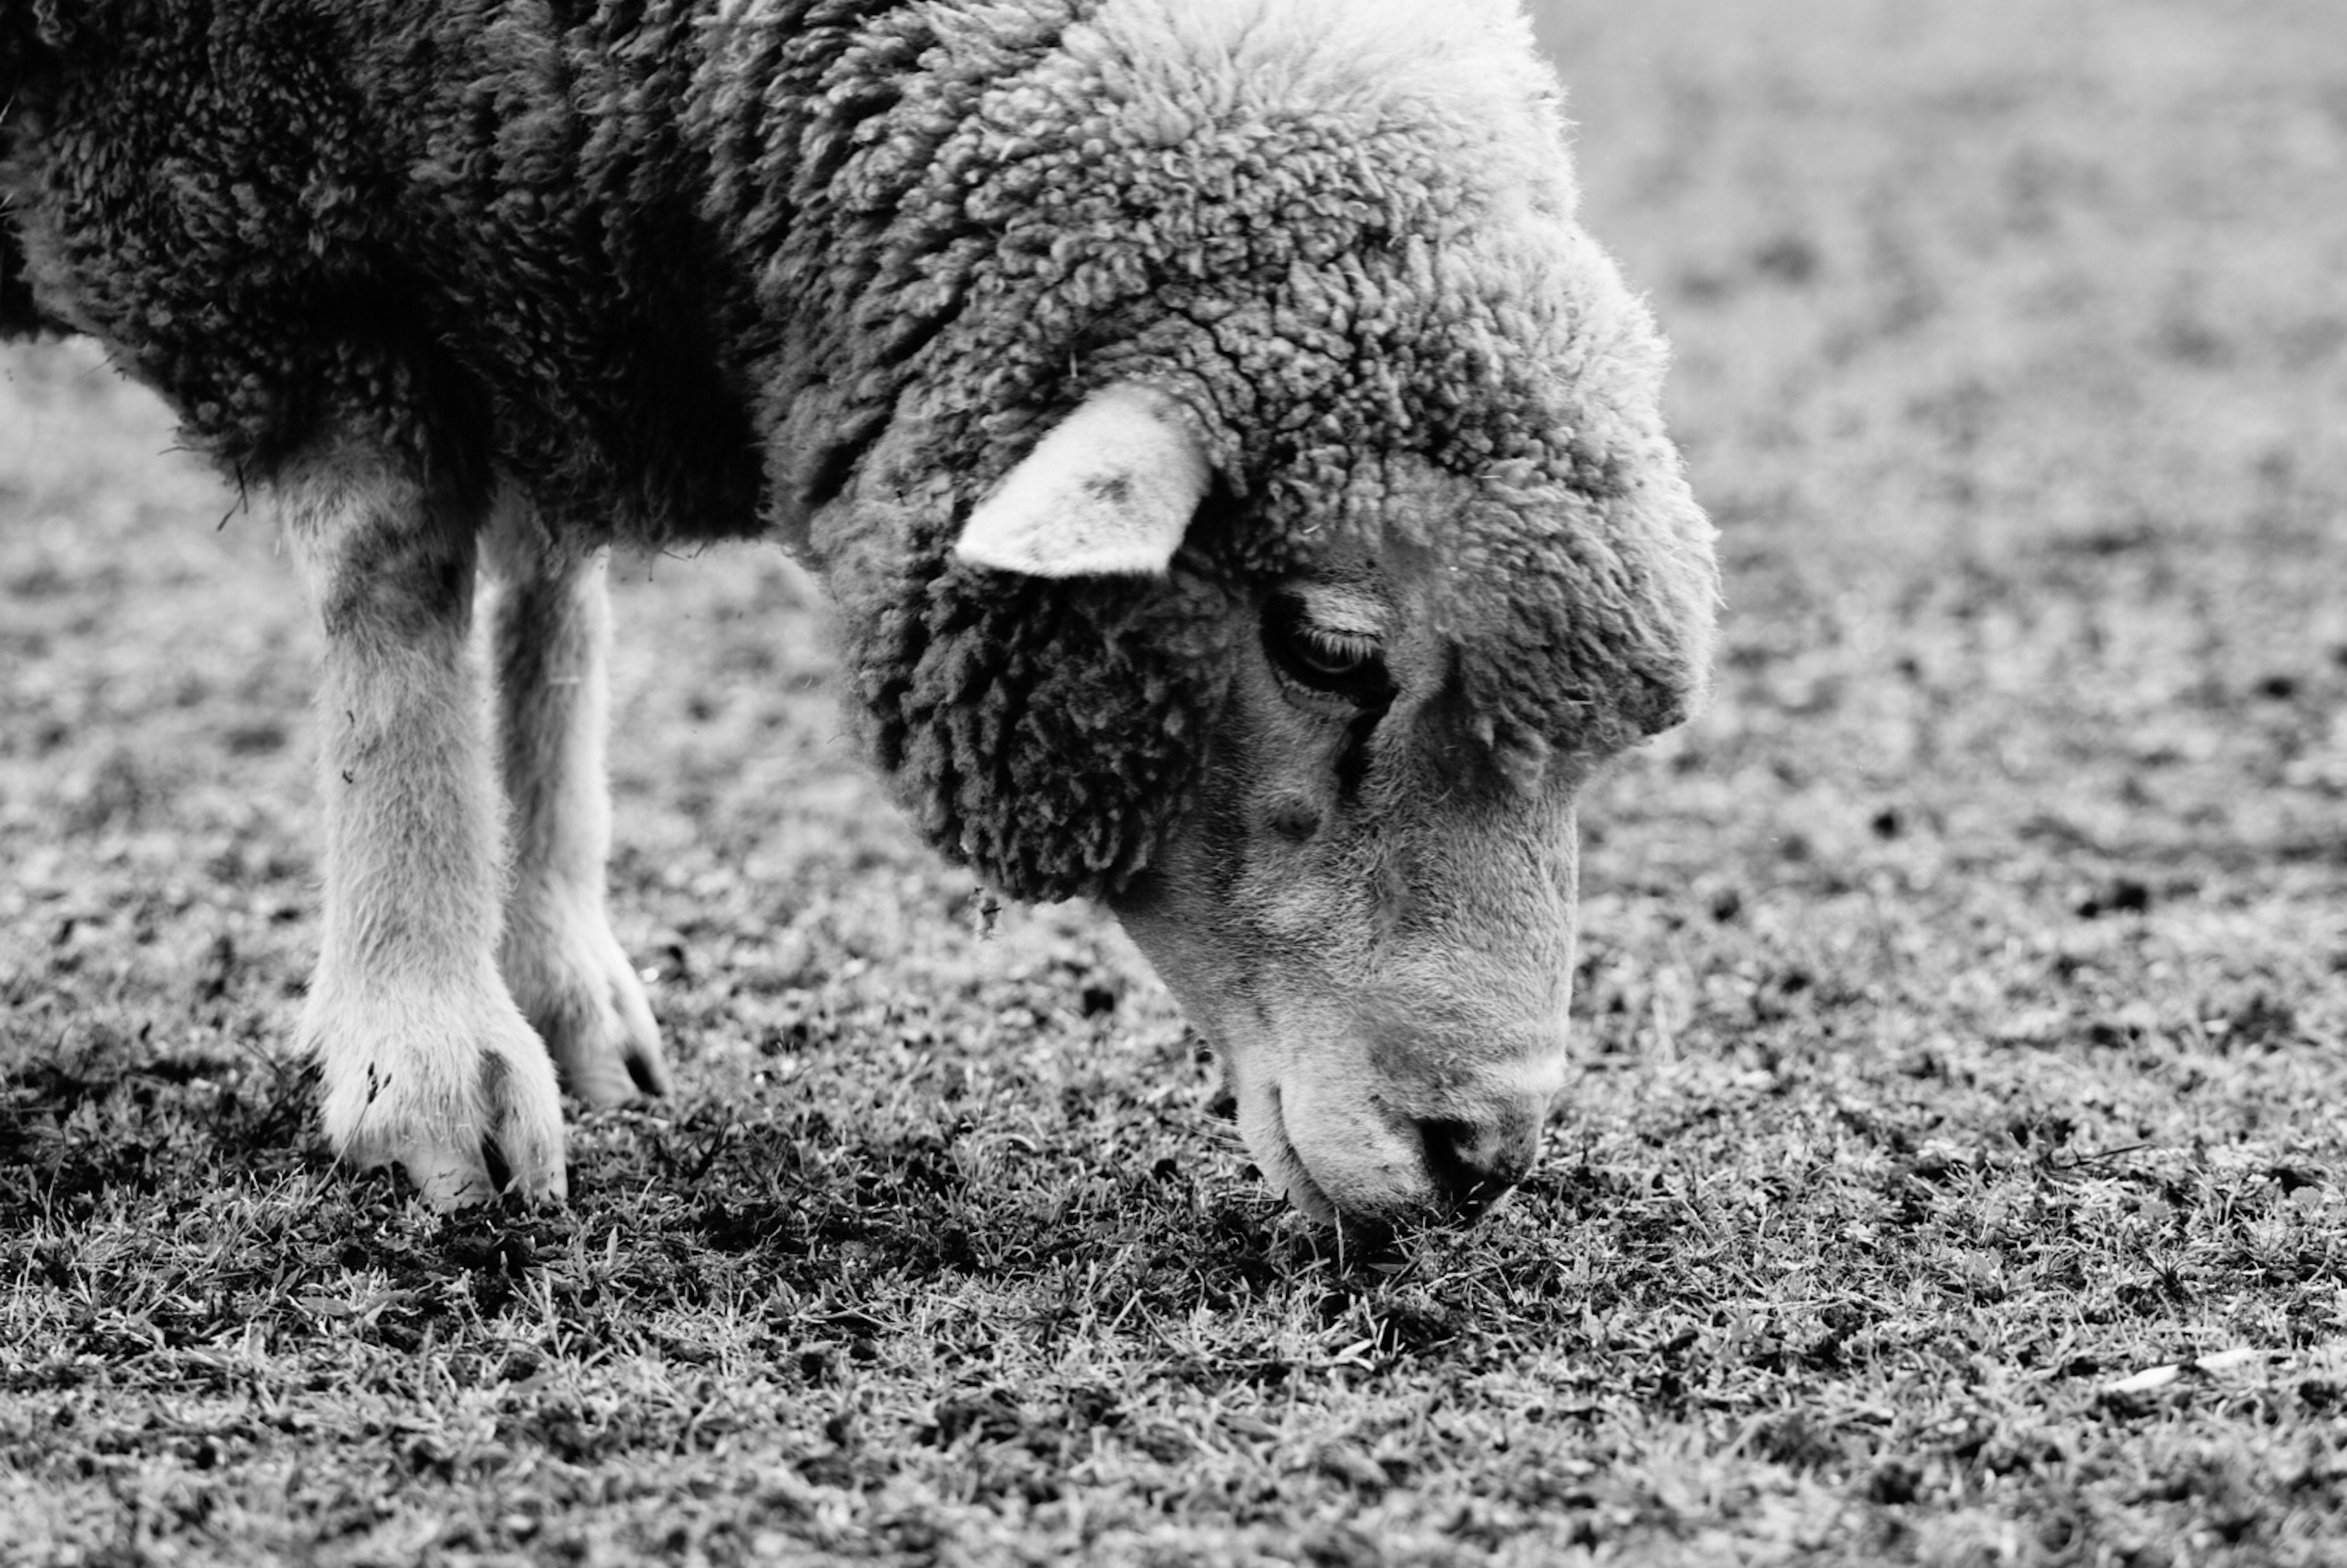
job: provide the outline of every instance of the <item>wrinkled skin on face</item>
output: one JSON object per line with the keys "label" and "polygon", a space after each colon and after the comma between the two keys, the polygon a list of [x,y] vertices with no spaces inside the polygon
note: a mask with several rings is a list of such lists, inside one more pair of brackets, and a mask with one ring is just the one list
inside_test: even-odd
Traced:
{"label": "wrinkled skin on face", "polygon": [[1548,1105],[1563,1081],[1575,923],[1577,770],[1557,764],[1530,791],[1510,782],[1471,734],[1450,641],[1436,628],[1424,569],[1357,546],[1234,605],[1261,630],[1245,644],[1195,804],[1149,868],[1112,907],[1224,1061],[1250,1153],[1302,1211],[1320,1221],[1373,1225],[1473,1217],[1522,1177],[1536,1156]]}

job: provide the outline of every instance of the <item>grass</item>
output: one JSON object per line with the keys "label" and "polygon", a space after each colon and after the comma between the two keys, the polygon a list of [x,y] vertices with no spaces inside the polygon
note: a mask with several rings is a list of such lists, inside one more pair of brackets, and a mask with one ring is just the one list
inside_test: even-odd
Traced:
{"label": "grass", "polygon": [[1122,938],[1084,908],[1014,910],[983,938],[969,880],[937,864],[876,799],[838,731],[817,597],[769,551],[632,565],[620,596],[615,905],[682,1069],[674,1102],[578,1121],[567,1210],[445,1218],[324,1160],[282,1031],[315,938],[310,620],[264,519],[169,448],[169,419],[77,348],[11,349],[0,373],[0,1558],[41,1563],[2347,1563],[2347,29],[2317,0],[2002,0],[1932,8],[1884,0],[1658,0],[1543,13],[1580,114],[1590,221],[1653,295],[1679,346],[1674,418],[1723,534],[1734,606],[1710,713],[1623,764],[1588,800],[1579,1079],[1527,1188],[1477,1230],[1339,1257],[1272,1203],[1212,1105],[1212,1073]]}

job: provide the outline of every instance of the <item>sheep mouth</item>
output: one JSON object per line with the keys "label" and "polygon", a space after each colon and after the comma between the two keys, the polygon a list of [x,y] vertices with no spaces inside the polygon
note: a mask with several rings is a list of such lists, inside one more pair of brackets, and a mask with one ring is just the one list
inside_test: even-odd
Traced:
{"label": "sheep mouth", "polygon": [[1280,1169],[1276,1177],[1282,1182],[1288,1203],[1317,1229],[1335,1242],[1340,1261],[1348,1255],[1370,1259],[1389,1255],[1401,1240],[1405,1229],[1395,1216],[1378,1212],[1340,1207],[1317,1183],[1283,1132],[1279,1136]]}
{"label": "sheep mouth", "polygon": [[1342,1225],[1346,1219],[1335,1204],[1313,1178],[1284,1135],[1281,1140],[1284,1168],[1280,1177],[1290,1204],[1316,1223],[1323,1225]]}
{"label": "sheep mouth", "polygon": [[1296,1209],[1317,1225],[1332,1225],[1343,1223],[1339,1209],[1313,1176],[1286,1130],[1282,1094],[1276,1082],[1266,1088],[1270,1103],[1264,1131],[1268,1134],[1269,1150],[1253,1150],[1266,1176],[1278,1185]]}

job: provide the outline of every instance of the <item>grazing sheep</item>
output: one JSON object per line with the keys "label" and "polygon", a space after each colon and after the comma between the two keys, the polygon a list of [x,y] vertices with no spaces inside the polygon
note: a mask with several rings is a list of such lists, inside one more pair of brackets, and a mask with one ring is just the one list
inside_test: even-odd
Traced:
{"label": "grazing sheep", "polygon": [[[603,915],[604,550],[770,535],[818,570],[841,606],[858,726],[897,796],[933,843],[1015,898],[1097,897],[1119,916],[1222,1055],[1256,1161],[1311,1215],[1367,1221],[1473,1214],[1525,1172],[1563,1074],[1576,884],[1574,794],[1598,763],[1686,714],[1704,681],[1717,591],[1709,533],[1656,415],[1664,345],[1605,256],[1578,228],[1558,96],[1511,0],[0,0],[0,329],[87,332],[177,409],[190,441],[276,499],[324,625],[325,928],[299,1039],[322,1062],[326,1131],[351,1160],[397,1163],[437,1202],[564,1193],[560,1081],[595,1104],[667,1086],[652,1015]],[[477,573],[500,585],[489,613],[498,723],[483,733],[467,635]]]}

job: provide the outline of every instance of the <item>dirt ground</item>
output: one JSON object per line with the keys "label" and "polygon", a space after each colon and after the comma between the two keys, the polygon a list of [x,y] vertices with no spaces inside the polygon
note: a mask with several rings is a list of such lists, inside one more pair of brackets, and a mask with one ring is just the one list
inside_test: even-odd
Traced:
{"label": "dirt ground", "polygon": [[384,1562],[2347,1563],[2347,15],[2328,0],[1659,0],[1539,11],[1575,106],[1587,214],[1676,342],[1672,419],[1722,537],[1731,609],[1709,712],[1624,763],[1587,799],[1576,1083],[1523,1192],[1481,1226],[1342,1258],[1281,1211],[1213,1108],[1214,1072],[1124,938],[1088,908],[1012,909],[985,936],[974,885],[915,842],[846,743],[819,590],[771,548],[621,563],[614,734],[617,927],[649,977],[682,1089],[666,1104],[576,1118],[567,1210],[445,1218],[325,1159],[285,1033],[317,936],[313,624],[264,508],[173,449],[169,415],[78,344],[0,350],[0,1562]]}

